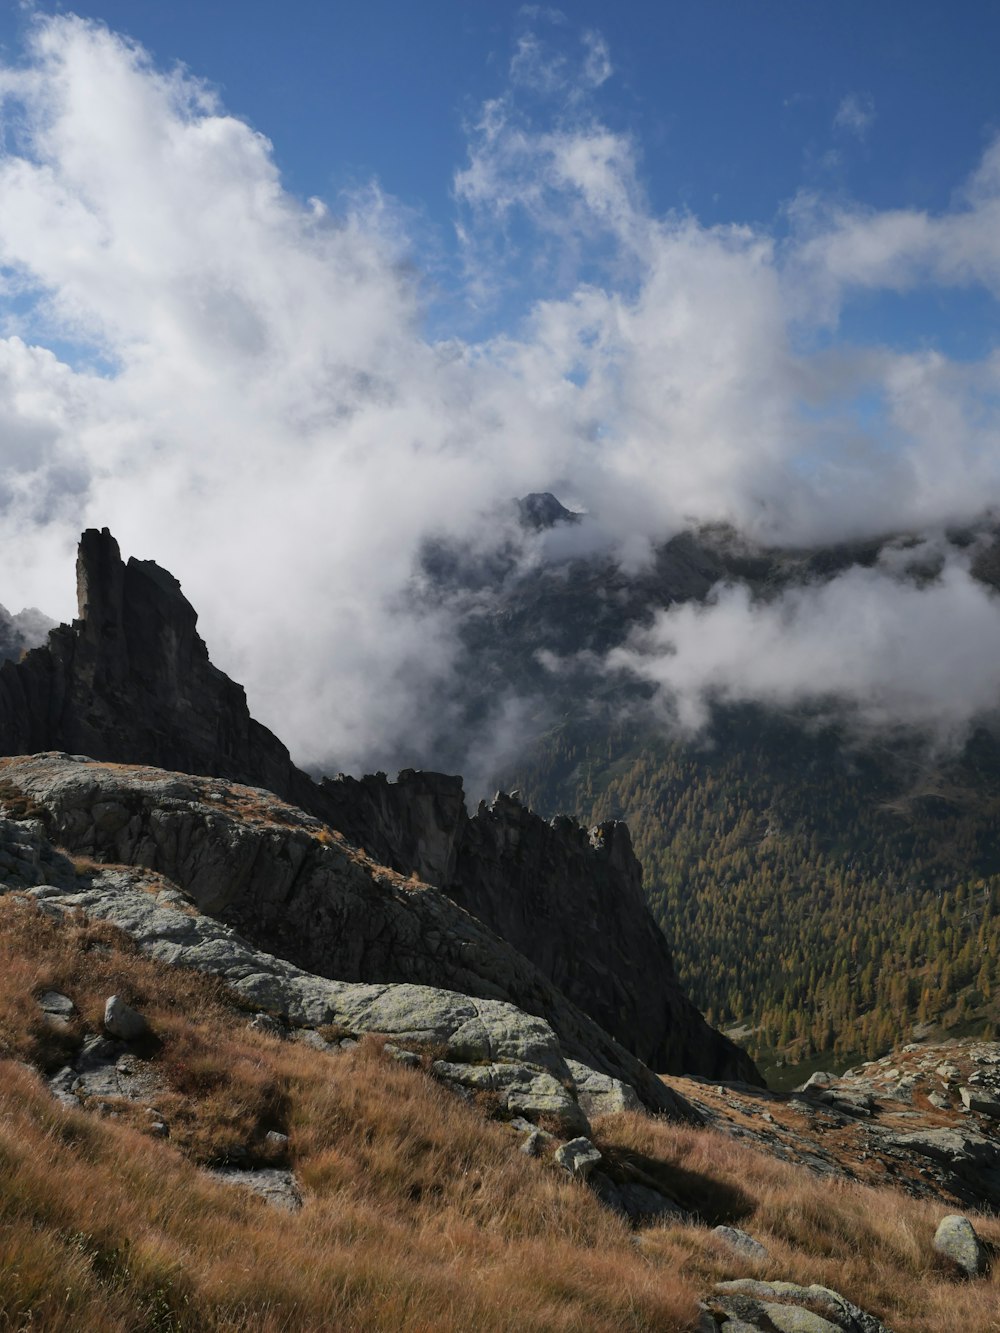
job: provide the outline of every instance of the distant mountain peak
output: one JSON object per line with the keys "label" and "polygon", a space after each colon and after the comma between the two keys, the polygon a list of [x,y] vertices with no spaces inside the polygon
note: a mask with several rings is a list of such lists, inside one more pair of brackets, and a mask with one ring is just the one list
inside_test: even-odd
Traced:
{"label": "distant mountain peak", "polygon": [[565,508],[555,495],[550,492],[540,492],[529,494],[516,500],[521,524],[526,528],[538,531],[545,530],[562,523],[578,523],[584,515]]}

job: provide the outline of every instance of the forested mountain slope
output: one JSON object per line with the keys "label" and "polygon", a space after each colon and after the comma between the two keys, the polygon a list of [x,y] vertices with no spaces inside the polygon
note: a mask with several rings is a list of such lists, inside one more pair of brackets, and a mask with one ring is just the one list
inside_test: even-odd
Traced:
{"label": "forested mountain slope", "polygon": [[542,563],[497,585],[492,603],[480,598],[465,632],[475,682],[511,681],[534,701],[539,733],[496,773],[501,785],[520,787],[531,806],[544,812],[573,807],[585,820],[626,819],[645,870],[646,895],[672,946],[683,982],[716,1023],[740,1026],[740,1036],[758,1056],[799,1060],[821,1051],[840,1058],[880,1053],[924,1023],[979,1032],[993,1018],[1000,946],[1000,740],[987,717],[960,749],[935,744],[913,730],[864,732],[829,710],[709,702],[710,724],[696,735],[672,733],[642,680],[609,670],[607,653],[670,606],[705,603],[721,585],[743,589],[753,606],[767,605],[790,589],[821,589],[846,571],[888,570],[909,588],[932,587],[947,562],[962,561],[987,600],[997,590],[1000,544],[993,526],[942,535],[927,543],[905,536],[802,551],[759,549],[727,532],[684,533],[659,547],[651,564],[630,574],[606,556],[570,561],[557,570]]}
{"label": "forested mountain slope", "polygon": [[995,743],[980,735],[961,759],[934,769],[901,746],[891,752],[857,751],[833,729],[814,734],[792,720],[749,707],[718,714],[710,743],[671,741],[646,728],[564,724],[552,730],[517,771],[527,799],[543,810],[549,802],[571,801],[588,818],[627,818],[644,868],[647,897],[671,939],[681,979],[713,1021],[755,1028],[744,1040],[759,1055],[774,1049],[795,1060],[820,1051],[871,1056],[909,1038],[915,1024],[947,1020],[949,1025],[990,1017],[1000,978],[1000,853],[996,834],[1000,795]]}

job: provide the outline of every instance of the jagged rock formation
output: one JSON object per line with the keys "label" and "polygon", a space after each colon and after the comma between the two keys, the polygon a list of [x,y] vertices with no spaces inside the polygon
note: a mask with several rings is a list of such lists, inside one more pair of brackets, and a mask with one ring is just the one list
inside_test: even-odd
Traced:
{"label": "jagged rock formation", "polygon": [[[206,970],[222,977],[243,1000],[297,1027],[336,1026],[440,1046],[456,1066],[473,1065],[477,1083],[502,1092],[510,1112],[555,1117],[571,1133],[587,1132],[577,1084],[597,1112],[635,1096],[650,1109],[697,1123],[694,1110],[564,999],[531,965],[432,887],[411,883],[373,864],[310,817],[260,791],[156,770],[113,767],[80,758],[44,755],[5,761],[0,782],[0,809],[21,819],[0,819],[0,890],[25,889],[50,911],[80,911],[118,926],[160,961]],[[52,843],[113,858],[121,864],[76,868]],[[454,1069],[451,1082],[470,1082],[463,1067]]]}
{"label": "jagged rock formation", "polygon": [[323,781],[330,821],[378,861],[436,884],[531,960],[563,991],[644,1062],[659,1070],[758,1081],[751,1062],[735,1046],[706,1025],[680,989],[666,941],[653,920],[642,893],[641,872],[625,824],[613,820],[587,831],[565,816],[547,823],[508,794],[499,793],[491,804],[481,803],[475,815],[466,815],[459,778],[405,770],[393,784],[383,775]]}
{"label": "jagged rock formation", "polygon": [[243,689],[210,664],[206,647],[196,631],[197,617],[174,578],[151,561],[123,560],[109,531],[83,533],[77,564],[78,621],[53,630],[46,644],[26,654],[21,662],[5,661],[0,669],[0,751],[9,755],[57,748],[113,761],[138,759],[170,769],[227,774],[237,780],[255,782],[287,795],[297,773],[282,742],[250,717]]}
{"label": "jagged rock formation", "polygon": [[218,777],[265,788],[338,829],[382,864],[437,885],[520,952],[569,999],[639,1058],[661,1070],[759,1081],[746,1054],[709,1027],[678,986],[666,944],[641,895],[639,872],[624,825],[607,824],[587,834],[569,819],[546,822],[506,797],[468,817],[459,778],[406,770],[394,784],[384,777],[314,782],[292,764],[286,747],[250,716],[243,689],[212,665],[196,627],[197,617],[174,578],[151,561],[122,561],[117,544],[106,529],[83,534],[78,561],[78,620],[51,633],[48,644],[0,667],[0,752],[10,755],[55,750]]}

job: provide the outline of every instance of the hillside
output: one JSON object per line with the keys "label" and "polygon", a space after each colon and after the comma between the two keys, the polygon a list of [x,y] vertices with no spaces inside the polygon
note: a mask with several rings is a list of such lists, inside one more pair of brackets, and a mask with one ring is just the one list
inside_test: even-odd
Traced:
{"label": "hillside", "polygon": [[[994,1327],[1000,1273],[968,1280],[934,1245],[944,1215],[988,1202],[1000,1159],[989,1110],[956,1129],[919,1134],[925,1087],[901,1078],[921,1099],[888,1084],[890,1069],[806,1100],[686,1079],[662,1090],[674,1113],[652,1117],[621,1097],[622,1086],[563,1060],[563,1083],[543,1076],[563,1059],[552,1033],[506,1006],[422,988],[327,981],[259,950],[200,910],[194,896],[160,870],[63,855],[42,832],[52,813],[13,781],[67,761],[43,756],[6,764],[0,854],[0,1327],[53,1330],[425,1330],[641,1330],[682,1333],[808,1328],[820,1333],[929,1333]],[[217,795],[248,836],[297,818],[265,793],[201,779],[201,798]],[[979,1055],[954,1052],[953,1077],[967,1079],[986,1107],[1000,1046]],[[163,801],[191,802],[193,778],[111,769]],[[77,758],[76,810],[89,800],[99,822],[112,806],[94,781],[102,767]],[[298,815],[304,834],[352,860],[330,831]],[[972,1211],[978,1236],[996,1254],[1000,1240],[997,1220]],[[478,1013],[480,1047],[472,1043],[469,1018]]]}
{"label": "hillside", "polygon": [[934,536],[903,534],[826,548],[768,549],[721,528],[682,533],[659,547],[647,565],[628,571],[607,554],[553,562],[530,531],[520,560],[497,572],[438,559],[427,595],[467,604],[465,635],[468,716],[475,719],[506,686],[529,702],[533,725],[494,776],[545,815],[571,807],[586,821],[626,820],[645,873],[644,892],[673,947],[680,977],[713,1022],[736,1031],[767,1070],[820,1056],[843,1065],[929,1031],[990,1031],[997,1018],[1000,750],[994,715],[983,714],[957,744],[901,723],[874,729],[835,696],[792,705],[734,701],[706,689],[704,728],[683,729],[650,680],[622,670],[614,652],[644,634],[664,610],[714,607],[721,590],[747,599],[738,604],[765,611],[787,597],[815,598],[847,577],[860,597],[874,576],[910,593],[938,586],[948,568],[962,569],[987,604],[997,598],[1000,544],[994,522]]}
{"label": "hillside", "polygon": [[740,1027],[743,1041],[767,1065],[777,1057],[795,1063],[823,1053],[842,1062],[875,1055],[930,1029],[992,1031],[1000,973],[1000,880],[996,831],[1000,800],[995,741],[982,735],[960,760],[930,767],[902,744],[893,751],[859,750],[834,730],[815,733],[795,721],[749,708],[717,712],[710,743],[672,742],[648,728],[563,725],[548,734],[512,776],[542,811],[552,803],[574,802],[585,819],[627,819],[645,870],[645,894],[673,942],[680,978],[715,1023]]}

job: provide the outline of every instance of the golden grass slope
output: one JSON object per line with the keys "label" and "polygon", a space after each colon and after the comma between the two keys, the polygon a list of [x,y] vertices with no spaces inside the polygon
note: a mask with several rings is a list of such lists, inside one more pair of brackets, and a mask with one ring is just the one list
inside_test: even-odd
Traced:
{"label": "golden grass slope", "polygon": [[[830,1285],[901,1333],[1000,1330],[1000,1279],[959,1284],[933,1254],[930,1238],[944,1209],[859,1185],[829,1183],[711,1132],[674,1126],[638,1114],[607,1117],[596,1126],[599,1145],[612,1162],[636,1161],[688,1206],[699,1206],[704,1226],[661,1225],[636,1232],[546,1159],[526,1159],[512,1130],[441,1088],[424,1071],[401,1068],[370,1038],[352,1052],[332,1055],[248,1029],[247,1017],[212,979],[153,963],[107,926],[53,921],[22,898],[0,898],[0,1328],[52,1330],[232,1330],[695,1330],[698,1298],[713,1281],[745,1275]],[[154,1103],[172,1128],[169,1140],[154,1139],[143,1107],[122,1103],[103,1115],[59,1106],[27,1062],[51,1071],[86,1031],[99,1031],[105,997],[114,991],[146,1013],[158,1040],[147,1052],[168,1089]],[[287,1157],[303,1186],[304,1208],[288,1215],[198,1169],[243,1148],[257,1163],[276,1160],[264,1137],[273,1128],[289,1135]],[[769,1247],[771,1259],[756,1263],[734,1257],[713,1238],[710,1227],[721,1220],[743,1226]],[[71,995],[81,1014],[68,1031],[53,1028],[35,1000],[50,987]],[[1000,1222],[976,1218],[983,1239],[1000,1246]]]}

